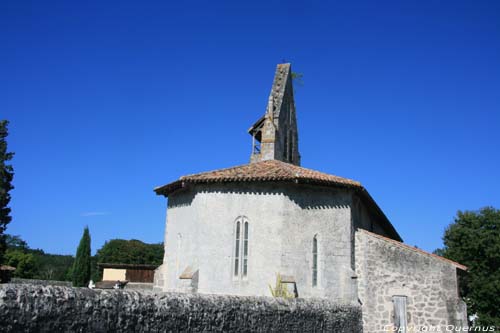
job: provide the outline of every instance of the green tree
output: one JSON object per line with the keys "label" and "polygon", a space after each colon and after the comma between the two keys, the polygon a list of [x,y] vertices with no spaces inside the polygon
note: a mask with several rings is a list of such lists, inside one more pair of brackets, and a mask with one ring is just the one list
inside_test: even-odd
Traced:
{"label": "green tree", "polygon": [[71,281],[72,279],[71,275],[69,275],[69,271],[74,263],[74,257],[70,255],[59,255],[44,253],[34,252],[30,251],[33,255],[37,264],[37,271],[34,278],[46,280]]}
{"label": "green tree", "polygon": [[10,223],[11,219],[10,214],[11,210],[8,206],[11,198],[9,192],[13,187],[11,183],[13,179],[14,174],[12,165],[6,163],[11,160],[14,154],[11,152],[7,152],[7,143],[6,138],[8,135],[8,120],[1,120],[0,123],[0,264],[3,262],[6,249],[6,245],[4,233],[8,224]]}
{"label": "green tree", "polygon": [[[74,257],[70,255],[65,255],[49,254],[40,249],[31,249],[25,240],[23,240],[20,236],[16,235],[5,234],[5,238],[7,247],[6,258],[8,253],[15,251],[30,255],[34,261],[33,269],[29,275],[30,278],[48,280],[71,281],[73,277],[69,274],[74,262]],[[16,267],[11,260],[13,260],[12,255],[6,259],[6,263]],[[18,269],[17,274],[18,277],[27,277],[26,274]],[[21,256],[16,254],[16,258]]]}
{"label": "green tree", "polygon": [[15,267],[16,269],[13,274],[14,277],[23,278],[34,278],[37,271],[37,267],[36,262],[34,256],[30,253],[26,253],[20,250],[12,250],[8,249],[5,254],[5,263],[10,266]]}
{"label": "green tree", "polygon": [[7,249],[17,249],[22,251],[25,252],[29,250],[29,247],[26,241],[23,240],[19,235],[15,235],[5,234],[4,237]]}
{"label": "green tree", "polygon": [[87,285],[90,280],[91,274],[91,240],[89,231],[88,227],[85,227],[83,234],[78,247],[74,264],[72,271],[73,277],[72,281],[74,287],[83,287]]}
{"label": "green tree", "polygon": [[132,240],[114,239],[105,243],[102,248],[97,251],[96,255],[100,263],[140,264],[160,265],[163,260],[163,255],[164,249],[162,243],[154,244],[148,244],[138,240]]}
{"label": "green tree", "polygon": [[459,211],[453,223],[446,228],[443,239],[444,243],[444,249],[435,250],[440,255],[468,266],[468,273],[461,280],[460,286],[468,307],[468,314],[478,314],[478,325],[500,327],[500,308],[497,303],[500,295],[500,211],[491,207],[487,207],[477,211]]}

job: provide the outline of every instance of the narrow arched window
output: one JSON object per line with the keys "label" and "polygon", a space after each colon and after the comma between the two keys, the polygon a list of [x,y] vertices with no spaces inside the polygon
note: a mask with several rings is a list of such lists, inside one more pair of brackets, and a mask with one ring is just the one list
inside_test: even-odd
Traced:
{"label": "narrow arched window", "polygon": [[235,239],[235,244],[234,263],[234,275],[237,276],[239,275],[240,255],[240,234],[241,222],[237,220],[236,224]]}
{"label": "narrow arched window", "polygon": [[235,229],[234,261],[233,277],[244,278],[248,275],[248,266],[249,244],[249,222],[245,218],[241,217],[236,220]]}
{"label": "narrow arched window", "polygon": [[248,268],[248,241],[249,225],[247,221],[245,221],[244,226],[243,248],[243,277],[245,277],[247,276]]}
{"label": "narrow arched window", "polygon": [[316,234],[313,239],[312,256],[313,258],[312,263],[312,286],[316,288],[318,281],[318,238]]}

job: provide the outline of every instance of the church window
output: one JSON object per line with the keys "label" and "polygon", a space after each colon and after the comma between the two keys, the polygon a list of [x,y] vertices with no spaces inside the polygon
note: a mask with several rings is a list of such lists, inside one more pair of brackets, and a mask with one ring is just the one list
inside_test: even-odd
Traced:
{"label": "church window", "polygon": [[240,257],[239,259],[240,251],[240,232],[241,222],[238,220],[236,223],[235,247],[234,260],[234,275],[237,276],[239,275],[239,267]]}
{"label": "church window", "polygon": [[313,239],[313,246],[312,253],[313,257],[312,264],[312,287],[316,287],[318,283],[318,238],[316,234]]}
{"label": "church window", "polygon": [[245,222],[244,225],[244,229],[243,248],[243,276],[245,277],[247,276],[248,266],[248,226],[249,228],[248,222]]}
{"label": "church window", "polygon": [[234,268],[233,275],[236,277],[240,277],[245,278],[248,273],[248,265],[249,243],[249,222],[241,217],[236,220],[235,231],[234,261]]}
{"label": "church window", "polygon": [[400,332],[407,333],[407,319],[406,296],[393,296],[394,312],[394,326],[397,332]]}

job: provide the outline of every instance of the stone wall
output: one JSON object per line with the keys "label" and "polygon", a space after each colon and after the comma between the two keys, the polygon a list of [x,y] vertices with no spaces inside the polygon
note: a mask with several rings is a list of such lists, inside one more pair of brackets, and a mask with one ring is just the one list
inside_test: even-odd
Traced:
{"label": "stone wall", "polygon": [[387,233],[383,226],[382,222],[374,216],[373,212],[370,211],[357,195],[353,197],[352,211],[353,221],[353,225],[354,229],[360,228],[369,231],[391,238],[390,234]]}
{"label": "stone wall", "polygon": [[125,285],[124,289],[127,289],[141,291],[147,290],[149,291],[153,290],[153,283],[142,283],[134,282],[130,282]]}
{"label": "stone wall", "polygon": [[356,231],[355,256],[359,298],[362,304],[364,332],[385,332],[387,327],[394,323],[394,311],[393,296],[405,296],[407,305],[407,322],[409,327],[432,327],[445,331],[447,325],[467,326],[465,303],[459,298],[457,283],[457,266],[446,260],[416,250],[394,241],[388,240],[363,230]]}
{"label": "stone wall", "polygon": [[274,332],[282,331],[299,332],[361,332],[361,311],[359,307],[336,304],[326,300],[308,300],[298,299],[286,300],[263,297],[246,297],[182,294],[169,293],[157,294],[133,291],[93,290],[82,288],[6,284],[0,286],[0,332],[19,332],[23,331],[38,332],[169,332],[185,331],[198,332],[205,331]]}
{"label": "stone wall", "polygon": [[[286,186],[286,201],[282,211],[283,217],[282,227],[278,236],[281,237],[281,273],[296,278],[299,296],[304,297],[324,298],[346,302],[357,303],[357,294],[355,288],[355,282],[352,278],[355,274],[351,266],[351,213],[350,209],[351,201],[351,194],[344,189],[339,189],[316,186],[299,185],[295,186]],[[316,236],[318,247],[318,267],[317,285],[313,287],[313,240]]]}
{"label": "stone wall", "polygon": [[[228,294],[246,296],[271,296],[269,286],[275,284],[277,273],[295,278],[300,298],[314,297],[347,302],[356,302],[357,298],[351,263],[351,218],[350,213],[351,193],[343,189],[298,184],[266,183],[248,184],[244,183],[197,185],[169,197],[166,231],[164,264],[155,272],[155,288],[164,291],[181,292],[190,290],[207,294]],[[248,276],[243,278],[234,277],[235,220],[243,215],[249,223],[249,237]],[[318,286],[312,286],[312,243],[315,236],[319,239]],[[196,288],[185,284],[186,280],[178,278],[187,267],[199,273]]]}
{"label": "stone wall", "polygon": [[[281,257],[281,239],[279,235],[283,218],[282,209],[285,199],[283,191],[272,185],[264,188],[242,184],[216,184],[204,185],[200,184],[170,196],[168,200],[164,263],[155,273],[155,286],[169,292],[179,292],[187,290],[184,281],[178,278],[189,267],[194,271],[199,271],[197,292],[208,294],[226,294],[246,296],[270,296],[269,285],[275,283],[276,273],[280,271]],[[235,221],[243,216],[249,220],[249,242],[248,275],[246,279],[233,278],[233,264]]]}
{"label": "stone wall", "polygon": [[70,287],[72,286],[72,282],[68,281],[45,280],[33,279],[12,278],[9,283],[18,284],[29,284],[33,285],[52,286],[50,285],[57,286],[61,286]]}

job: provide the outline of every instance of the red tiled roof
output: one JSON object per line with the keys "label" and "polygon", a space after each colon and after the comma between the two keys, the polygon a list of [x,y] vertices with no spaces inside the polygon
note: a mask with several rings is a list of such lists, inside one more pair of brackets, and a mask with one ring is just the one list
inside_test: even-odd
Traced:
{"label": "red tiled roof", "polygon": [[393,239],[401,240],[400,236],[380,208],[362,185],[361,183],[350,179],[344,178],[297,166],[276,160],[265,161],[202,173],[184,176],[178,180],[169,184],[155,188],[156,194],[167,196],[189,184],[204,183],[256,182],[283,182],[321,185],[325,186],[346,187],[354,189],[367,206],[371,208],[388,233]]}
{"label": "red tiled roof", "polygon": [[154,189],[157,194],[167,196],[176,190],[182,187],[184,183],[218,183],[241,182],[283,182],[306,183],[362,188],[361,183],[350,179],[344,178],[297,166],[277,160],[269,160],[230,168],[184,176],[174,182]]}
{"label": "red tiled roof", "polygon": [[358,229],[361,231],[373,237],[389,242],[406,249],[432,257],[446,262],[451,264],[462,270],[467,271],[468,267],[446,258],[437,255],[432,253],[427,252],[416,247],[411,246],[395,240],[375,233],[362,229]]}

